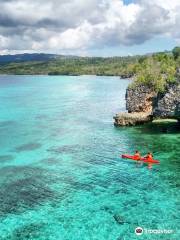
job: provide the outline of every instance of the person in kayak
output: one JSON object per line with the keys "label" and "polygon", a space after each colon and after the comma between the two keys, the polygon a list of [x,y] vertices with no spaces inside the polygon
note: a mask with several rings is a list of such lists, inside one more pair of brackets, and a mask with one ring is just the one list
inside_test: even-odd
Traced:
{"label": "person in kayak", "polygon": [[[147,161],[152,161],[153,160],[153,156],[152,153],[148,152],[148,154],[144,157],[148,160]],[[148,164],[148,169],[152,169],[152,163],[150,162]]]}
{"label": "person in kayak", "polygon": [[153,161],[153,157],[152,153],[148,152],[146,156],[145,157],[146,159],[151,161],[152,159]]}
{"label": "person in kayak", "polygon": [[139,151],[137,150],[136,149],[134,156],[135,158],[136,156],[137,160],[140,160],[141,159],[141,155]]}

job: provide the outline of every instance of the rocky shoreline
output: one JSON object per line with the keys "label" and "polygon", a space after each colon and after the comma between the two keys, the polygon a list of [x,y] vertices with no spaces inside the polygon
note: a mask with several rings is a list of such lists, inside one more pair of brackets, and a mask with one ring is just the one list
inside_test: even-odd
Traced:
{"label": "rocky shoreline", "polygon": [[114,121],[115,119],[114,125],[117,126],[131,126],[143,124],[148,122],[152,121],[152,116],[150,112],[146,113],[141,113],[141,112],[139,113],[120,113],[115,115],[117,116],[114,116]]}
{"label": "rocky shoreline", "polygon": [[155,119],[162,119],[167,118],[180,120],[180,79],[176,83],[168,85],[164,93],[157,93],[153,91],[149,87],[144,85],[132,87],[128,87],[126,91],[126,108],[127,112],[119,113],[114,116],[114,126],[132,126],[142,124],[153,121]]}

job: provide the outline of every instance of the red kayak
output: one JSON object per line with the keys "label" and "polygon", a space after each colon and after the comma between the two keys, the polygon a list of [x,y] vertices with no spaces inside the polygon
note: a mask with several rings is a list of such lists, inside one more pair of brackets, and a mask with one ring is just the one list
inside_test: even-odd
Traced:
{"label": "red kayak", "polygon": [[142,161],[146,163],[153,163],[157,164],[161,163],[157,160],[152,159],[152,160],[145,158],[143,158],[143,157],[139,159],[137,156],[127,155],[129,154],[124,154],[120,157],[130,159],[138,161]]}

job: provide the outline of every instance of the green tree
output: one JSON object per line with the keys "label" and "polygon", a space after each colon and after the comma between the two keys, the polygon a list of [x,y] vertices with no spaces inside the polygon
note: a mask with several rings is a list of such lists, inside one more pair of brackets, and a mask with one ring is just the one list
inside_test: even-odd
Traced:
{"label": "green tree", "polygon": [[180,47],[175,47],[172,51],[173,55],[175,60],[179,58],[177,57],[180,57]]}
{"label": "green tree", "polygon": [[153,91],[159,92],[163,92],[166,86],[169,82],[171,82],[175,81],[176,65],[176,64],[172,56],[162,53],[164,54],[158,54],[148,58],[138,64],[135,65],[135,71],[136,75],[134,83],[133,82],[132,87],[134,86],[141,85],[146,85],[150,87]]}

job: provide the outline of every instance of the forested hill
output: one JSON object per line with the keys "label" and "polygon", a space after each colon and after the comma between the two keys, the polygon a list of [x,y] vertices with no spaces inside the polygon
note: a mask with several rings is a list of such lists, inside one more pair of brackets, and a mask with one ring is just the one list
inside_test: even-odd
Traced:
{"label": "forested hill", "polygon": [[36,61],[46,61],[55,59],[59,56],[55,54],[33,53],[31,54],[28,53],[25,53],[23,54],[6,55],[0,55],[0,65],[5,64],[13,62],[19,62]]}
{"label": "forested hill", "polygon": [[33,75],[37,74],[54,75],[85,75],[83,74],[92,75],[100,75],[115,76],[130,77],[137,73],[138,67],[145,59],[149,59],[158,54],[165,54],[168,58],[173,58],[172,52],[168,52],[164,53],[160,53],[141,56],[114,57],[105,58],[101,57],[87,57],[67,56],[52,54],[30,54],[8,55],[0,56],[0,74],[26,74]]}
{"label": "forested hill", "polygon": [[[94,75],[114,75],[118,76],[122,74],[125,75],[132,75],[133,69],[134,64],[138,62],[140,56],[128,57],[112,57],[108,58],[96,57],[88,57],[68,56],[54,55],[32,54],[34,55],[28,54],[29,55],[16,55],[13,57],[8,56],[4,56],[4,61],[0,61],[0,74],[28,74],[32,75],[36,74],[61,75],[81,75],[85,74]],[[1,60],[3,57],[1,55]]]}

